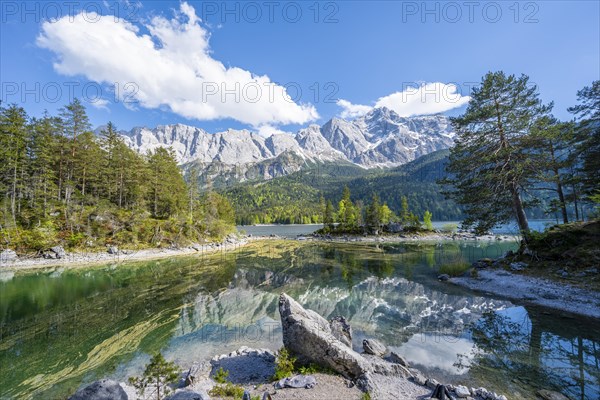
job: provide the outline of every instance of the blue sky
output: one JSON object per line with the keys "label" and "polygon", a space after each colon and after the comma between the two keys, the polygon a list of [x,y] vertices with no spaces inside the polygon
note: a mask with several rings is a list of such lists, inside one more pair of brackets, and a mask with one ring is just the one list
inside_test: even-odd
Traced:
{"label": "blue sky", "polygon": [[[482,2],[311,2],[173,2],[149,1],[138,3],[106,0],[76,3],[2,1],[0,77],[3,103],[20,103],[33,115],[40,115],[46,108],[52,113],[69,101],[70,92],[86,101],[93,125],[99,125],[111,120],[121,129],[181,122],[201,127],[211,132],[232,128],[293,131],[310,123],[323,123],[334,116],[354,117],[377,105],[386,105],[405,115],[443,112],[452,116],[464,111],[471,85],[476,84],[487,71],[496,70],[527,75],[538,85],[543,101],[555,101],[554,115],[564,119],[571,117],[566,108],[576,103],[576,91],[600,78],[600,1]],[[116,82],[120,97],[113,93]],[[224,95],[223,86],[233,92]],[[283,90],[292,98],[284,99]]]}

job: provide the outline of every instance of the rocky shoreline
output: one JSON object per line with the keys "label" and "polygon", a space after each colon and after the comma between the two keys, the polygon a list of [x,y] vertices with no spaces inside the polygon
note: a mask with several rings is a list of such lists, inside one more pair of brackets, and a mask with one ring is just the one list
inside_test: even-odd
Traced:
{"label": "rocky shoreline", "polygon": [[[547,279],[517,274],[499,266],[496,261],[485,259],[473,264],[477,273],[448,279],[450,283],[473,290],[488,293],[508,299],[517,303],[537,305],[589,318],[600,319],[600,293]],[[516,272],[524,270],[527,266],[524,262],[509,263],[509,268]],[[595,273],[599,273],[596,268]]]}
{"label": "rocky shoreline", "polygon": [[245,236],[231,234],[221,242],[201,244],[197,243],[184,247],[137,249],[121,249],[115,246],[108,246],[106,251],[74,252],[68,252],[61,246],[55,246],[36,256],[18,256],[13,250],[5,250],[0,253],[0,271],[13,272],[20,270],[42,269],[48,267],[59,267],[76,268],[109,263],[118,263],[150,260],[173,257],[193,255],[234,250],[260,238],[253,238]]}
{"label": "rocky shoreline", "polygon": [[[425,377],[419,370],[413,368],[400,356],[387,350],[386,346],[372,338],[363,340],[363,353],[355,352],[351,347],[352,329],[343,316],[328,321],[315,312],[305,308],[283,292],[279,300],[279,310],[281,318],[284,344],[287,351],[294,355],[300,364],[315,366],[330,372],[300,373],[272,382],[272,378],[277,368],[277,360],[281,355],[265,349],[252,349],[244,346],[234,352],[213,357],[209,362],[197,363],[187,370],[181,372],[179,382],[172,385],[173,393],[166,399],[173,400],[204,400],[224,398],[214,394],[214,388],[224,383],[216,378],[218,371],[227,371],[228,385],[235,385],[244,395],[244,399],[280,400],[297,399],[326,399],[330,400],[365,399],[381,400],[394,399],[412,400],[433,398],[442,399],[449,398],[471,400],[508,400],[505,395],[493,393],[483,388],[468,388],[464,386],[444,385],[434,379]],[[140,399],[131,385],[104,379],[93,383],[77,391],[69,400],[131,400]]]}

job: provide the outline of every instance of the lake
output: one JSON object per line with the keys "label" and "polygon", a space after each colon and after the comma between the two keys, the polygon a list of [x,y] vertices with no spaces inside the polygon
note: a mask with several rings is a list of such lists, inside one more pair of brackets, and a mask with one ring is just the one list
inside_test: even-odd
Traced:
{"label": "lake", "polygon": [[[304,235],[309,235],[324,226],[321,224],[287,224],[285,225],[259,225],[237,226],[238,231],[255,236],[264,236],[275,235],[286,238],[293,238]],[[516,235],[520,232],[515,221],[495,227],[492,232],[498,234]],[[529,220],[531,230],[538,231],[542,231],[548,226],[555,224],[556,220]],[[433,221],[432,223],[435,229],[442,229],[446,224],[460,226],[461,221]]]}
{"label": "lake", "polygon": [[446,382],[485,387],[513,398],[535,399],[534,391],[542,387],[560,391],[574,399],[597,399],[600,395],[600,325],[593,321],[542,308],[517,305],[503,299],[479,294],[436,280],[441,265],[453,262],[468,262],[483,257],[496,257],[517,245],[513,242],[371,243],[328,243],[281,240],[255,242],[231,252],[75,269],[54,268],[33,273],[14,274],[0,271],[0,399],[64,399],[83,384],[106,376],[122,380],[141,372],[152,354],[158,351],[184,367],[243,346],[277,349],[282,346],[277,296],[284,291],[302,304],[328,318],[338,315],[346,316],[354,329],[353,346],[358,350],[364,337],[377,338],[428,374]]}

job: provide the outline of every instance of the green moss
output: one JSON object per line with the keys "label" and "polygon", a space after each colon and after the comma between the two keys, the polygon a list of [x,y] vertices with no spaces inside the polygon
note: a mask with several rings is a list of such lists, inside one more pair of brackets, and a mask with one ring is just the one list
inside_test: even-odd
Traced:
{"label": "green moss", "polygon": [[440,268],[439,272],[442,274],[446,274],[453,277],[459,276],[463,274],[470,268],[470,264],[464,261],[460,260],[461,261],[456,261],[443,264]]}

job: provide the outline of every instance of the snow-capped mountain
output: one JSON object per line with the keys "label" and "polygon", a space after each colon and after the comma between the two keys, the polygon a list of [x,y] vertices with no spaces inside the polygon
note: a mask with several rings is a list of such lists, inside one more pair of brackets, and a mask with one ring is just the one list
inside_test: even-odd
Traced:
{"label": "snow-capped mountain", "polygon": [[[265,137],[247,130],[230,130],[211,134],[199,128],[180,124],[160,126],[153,129],[136,127],[129,132],[121,132],[127,144],[135,150],[144,153],[157,147],[173,147],[180,164],[192,163],[207,168],[215,163],[230,171],[235,167],[244,171],[257,165],[267,165],[282,159],[304,160],[304,162],[350,162],[365,168],[397,166],[411,161],[423,155],[452,146],[454,133],[447,117],[440,115],[411,117],[405,118],[386,108],[376,108],[360,118],[350,121],[334,118],[321,126],[312,124],[294,134],[278,133]],[[296,162],[293,167],[280,169],[284,175],[302,168],[302,163]],[[272,178],[268,168],[261,168],[264,179]]]}

